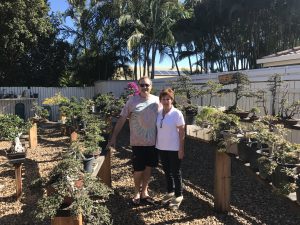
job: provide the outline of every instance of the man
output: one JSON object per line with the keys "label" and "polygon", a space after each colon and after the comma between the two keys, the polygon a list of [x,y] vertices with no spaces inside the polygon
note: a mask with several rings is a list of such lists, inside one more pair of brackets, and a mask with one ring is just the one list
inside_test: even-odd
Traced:
{"label": "man", "polygon": [[124,107],[116,124],[110,141],[108,142],[108,146],[115,146],[116,142],[116,138],[125,123],[127,118],[129,118],[130,134],[130,144],[132,147],[132,151],[133,155],[132,159],[134,174],[133,172],[135,191],[132,201],[133,205],[138,205],[142,201],[148,203],[154,203],[153,199],[149,196],[148,187],[151,175],[151,168],[157,166],[158,162],[158,154],[155,148],[156,138],[156,121],[158,109],[160,104],[158,97],[151,94],[152,84],[151,80],[147,77],[143,77],[138,80],[139,91],[139,95],[131,96]]}

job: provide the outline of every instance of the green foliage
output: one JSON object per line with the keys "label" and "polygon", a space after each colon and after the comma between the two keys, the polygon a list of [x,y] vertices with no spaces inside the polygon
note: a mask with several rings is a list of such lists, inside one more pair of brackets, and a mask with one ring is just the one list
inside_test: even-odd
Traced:
{"label": "green foliage", "polygon": [[54,96],[47,98],[44,99],[43,102],[44,105],[61,105],[68,104],[70,100],[66,97],[61,94],[61,92],[56,92]]}
{"label": "green foliage", "polygon": [[121,111],[121,110],[125,104],[125,101],[128,99],[122,98],[116,98],[112,93],[108,93],[106,94],[98,94],[95,98],[95,106],[98,112],[99,111],[100,112],[102,116],[107,117],[114,116],[118,116]]}
{"label": "green foliage", "polygon": [[235,97],[234,104],[234,105],[229,107],[228,110],[228,112],[235,112],[239,111],[238,103],[241,99],[243,97],[252,97],[253,95],[249,88],[250,82],[247,75],[239,72],[236,72],[233,76],[233,82],[231,83],[235,84],[235,87],[229,92],[233,92]]}
{"label": "green foliage", "polygon": [[58,39],[58,19],[53,15],[49,16],[49,7],[47,1],[41,0],[32,1],[28,0],[11,1],[9,0],[2,0],[0,4],[0,28],[1,32],[0,45],[0,84],[10,86],[42,86],[46,84],[49,86],[58,86],[58,77],[68,68],[69,62],[70,46],[68,43]]}
{"label": "green foliage", "polygon": [[213,98],[218,96],[219,97],[223,95],[225,93],[223,92],[222,91],[223,85],[217,82],[215,82],[211,80],[210,79],[207,83],[202,86],[203,90],[200,91],[200,95],[208,95],[209,97],[209,102],[208,106],[211,106],[212,100]]}
{"label": "green foliage", "polygon": [[[241,131],[241,127],[238,116],[231,114],[227,114],[213,108],[209,107],[206,108],[205,107],[203,112],[200,111],[200,116],[197,116],[196,123],[198,125],[202,126],[203,122],[204,122],[210,125],[213,140],[217,143],[218,149],[218,151],[226,151],[226,143],[224,135],[224,132],[228,132],[232,134],[240,133]],[[230,141],[232,143],[236,143],[239,141],[235,138],[231,138]]]}
{"label": "green foliage", "polygon": [[196,123],[201,126],[204,124],[212,124],[213,115],[218,112],[218,109],[217,109],[213,107],[210,107],[206,106],[202,108],[198,114],[196,118]]}
{"label": "green foliage", "polygon": [[26,122],[22,119],[16,115],[10,114],[0,114],[0,140],[2,139],[6,139],[12,141],[13,141],[15,137],[17,137],[19,133],[27,133],[30,127],[31,127],[31,123],[29,122],[30,121]]}
{"label": "green foliage", "polygon": [[58,209],[60,209],[63,203],[66,203],[66,198],[70,199],[72,204],[68,206],[68,210],[70,210],[72,215],[77,215],[82,212],[85,224],[93,225],[100,224],[111,224],[110,214],[104,203],[112,192],[106,185],[105,185],[96,178],[87,173],[82,173],[82,164],[76,159],[69,156],[61,161],[51,172],[49,178],[43,182],[43,186],[47,188],[50,184],[53,189],[53,191],[39,200],[36,209],[34,213],[36,218],[41,221],[49,218],[53,218],[56,214]]}
{"label": "green foliage", "polygon": [[258,164],[260,176],[262,176],[262,178],[267,178],[267,176],[271,175],[274,171],[277,165],[275,162],[264,156],[263,156],[257,159],[258,163]]}
{"label": "green foliage", "polygon": [[172,84],[172,86],[174,90],[176,95],[182,95],[186,97],[187,99],[187,103],[190,104],[193,97],[195,97],[199,96],[199,92],[197,88],[193,85],[191,77],[190,77],[186,75],[182,75],[175,81]]}
{"label": "green foliage", "polygon": [[38,105],[38,103],[34,102],[33,105],[32,109],[30,110],[34,111],[35,115],[36,118],[41,119],[47,119],[49,116],[49,114],[48,110],[43,107]]}

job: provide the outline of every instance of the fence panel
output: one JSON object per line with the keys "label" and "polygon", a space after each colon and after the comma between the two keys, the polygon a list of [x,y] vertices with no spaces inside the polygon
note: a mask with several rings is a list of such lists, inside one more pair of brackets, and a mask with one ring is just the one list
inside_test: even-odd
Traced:
{"label": "fence panel", "polygon": [[[69,98],[74,97],[80,98],[81,97],[90,98],[94,97],[95,93],[95,87],[29,87],[0,87],[0,93],[9,94],[13,94],[18,97],[22,100],[21,96],[23,92],[27,92],[29,95],[34,93],[38,94],[38,98],[34,100],[39,104],[37,105],[42,105],[43,100],[50,97],[54,96],[56,93],[61,92],[65,96]],[[9,106],[9,110],[6,103],[3,103],[8,99],[0,99],[0,113],[10,113],[15,114],[14,108],[14,104]],[[58,106],[50,106],[50,113],[53,121],[57,121],[59,118]],[[32,101],[30,101],[30,106],[26,107],[26,115],[34,116],[30,110],[32,105]],[[15,100],[16,104],[18,102],[16,98]]]}

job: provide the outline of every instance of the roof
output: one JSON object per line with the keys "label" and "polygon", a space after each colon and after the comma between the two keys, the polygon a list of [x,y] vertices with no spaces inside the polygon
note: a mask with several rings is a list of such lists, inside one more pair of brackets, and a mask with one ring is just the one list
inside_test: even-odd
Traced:
{"label": "roof", "polygon": [[263,57],[263,59],[265,58],[269,58],[273,57],[286,55],[299,54],[300,52],[300,46],[296,46],[298,47],[293,47],[293,48],[278,52],[277,53],[266,56]]}
{"label": "roof", "polygon": [[[179,73],[175,70],[155,70],[154,74],[156,75],[154,76],[177,76],[178,74]],[[179,72],[183,73],[182,71]]]}
{"label": "roof", "polygon": [[262,64],[263,67],[282,66],[287,65],[291,65],[300,64],[300,46],[298,46],[293,48],[278,52],[275,53],[270,55],[265,56],[260,59],[257,59],[257,64]]}

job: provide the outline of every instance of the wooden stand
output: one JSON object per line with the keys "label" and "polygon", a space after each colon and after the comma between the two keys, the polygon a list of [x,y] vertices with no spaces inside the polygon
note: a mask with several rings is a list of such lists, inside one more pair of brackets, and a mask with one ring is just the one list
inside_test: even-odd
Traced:
{"label": "wooden stand", "polygon": [[58,215],[51,220],[51,225],[82,225],[83,223],[82,218],[82,214],[77,215],[79,216],[62,215],[60,212]]}
{"label": "wooden stand", "polygon": [[231,158],[225,153],[216,151],[215,169],[214,190],[214,207],[216,211],[221,212],[226,212],[230,211],[230,202],[231,180]]}
{"label": "wooden stand", "polygon": [[29,145],[31,149],[35,149],[37,146],[37,123],[33,123],[33,126],[30,128],[29,133]]}
{"label": "wooden stand", "polygon": [[107,151],[104,156],[104,160],[100,168],[98,173],[97,174],[98,177],[100,177],[101,181],[108,186],[111,187],[111,150],[107,150]]}
{"label": "wooden stand", "polygon": [[17,200],[19,200],[22,194],[22,163],[14,163],[15,170],[15,174],[16,190],[16,196]]}

